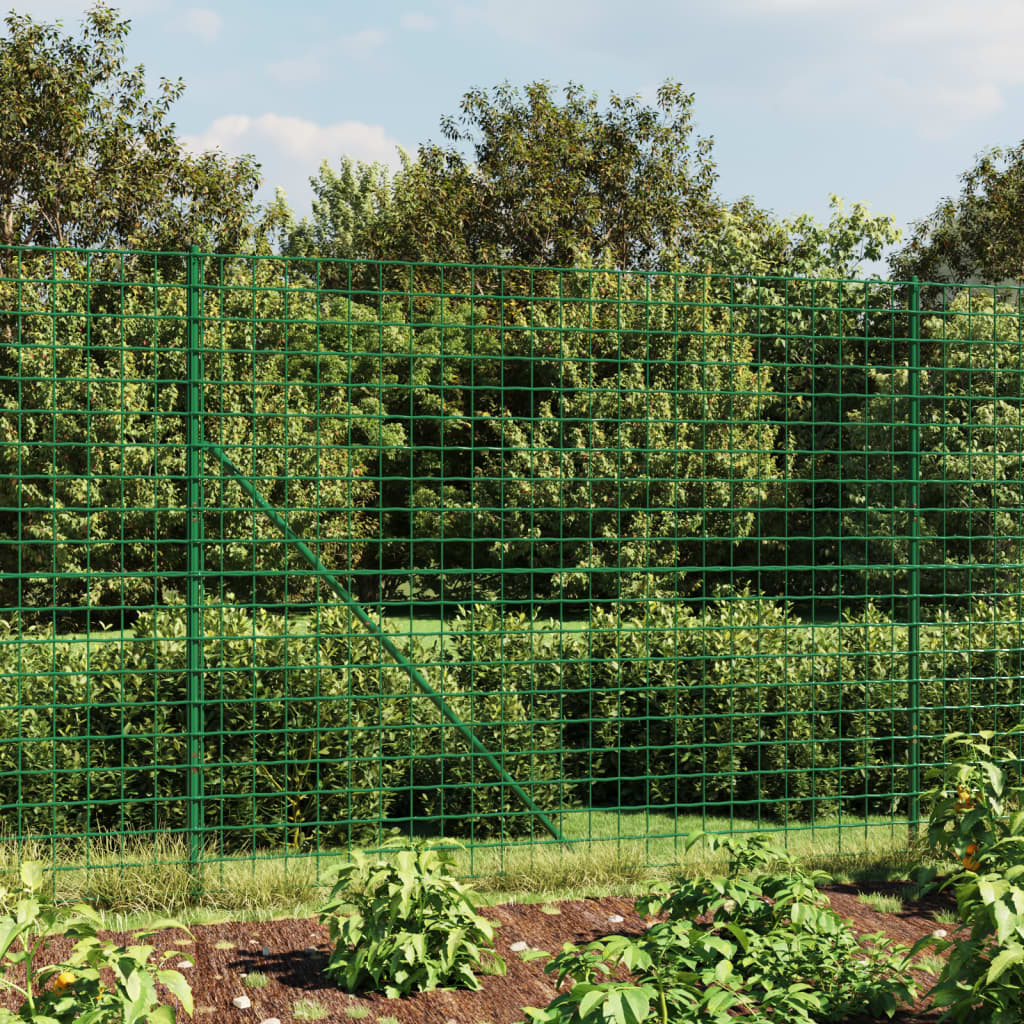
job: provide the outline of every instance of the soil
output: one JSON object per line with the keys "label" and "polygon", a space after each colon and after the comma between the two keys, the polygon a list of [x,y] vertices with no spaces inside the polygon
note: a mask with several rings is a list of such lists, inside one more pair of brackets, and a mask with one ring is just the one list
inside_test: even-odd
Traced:
{"label": "soil", "polygon": [[[285,1024],[311,1019],[295,1014],[296,1001],[311,1000],[323,1008],[322,1024],[397,1022],[401,1024],[517,1024],[525,1019],[523,1006],[545,1007],[557,993],[552,977],[543,973],[544,959],[526,962],[510,947],[518,943],[558,953],[564,942],[583,943],[614,933],[640,935],[651,921],[636,914],[632,900],[612,897],[539,904],[511,903],[480,910],[497,925],[495,947],[508,964],[506,976],[482,975],[480,991],[432,991],[392,1001],[378,994],[347,995],[322,974],[320,968],[330,947],[327,929],[314,918],[191,926],[192,940],[182,932],[159,932],[149,940],[158,950],[177,949],[193,965],[181,968],[194,992],[196,1024],[257,1024],[272,1017]],[[910,900],[908,883],[891,882],[832,886],[824,889],[834,909],[861,933],[883,932],[895,943],[910,946],[919,938],[943,927],[955,938],[954,928],[936,921],[937,912],[956,909],[950,894],[935,894],[925,899]],[[935,1023],[941,1014],[923,997],[914,1007],[899,1011],[894,1019],[901,1024]],[[857,898],[870,892],[901,897],[905,908],[899,913],[880,913]],[[72,942],[62,937],[52,940],[40,963],[55,963],[67,956]],[[242,977],[256,971],[269,979],[263,987],[247,987]],[[925,972],[913,972],[920,991],[926,993],[936,979]],[[0,991],[0,1005],[18,1009],[13,993]],[[127,933],[101,933],[121,945],[130,941]],[[248,995],[252,1007],[238,1010],[231,1000]],[[175,998],[161,989],[164,999],[177,1006]],[[178,1012],[179,1024],[189,1018]]]}

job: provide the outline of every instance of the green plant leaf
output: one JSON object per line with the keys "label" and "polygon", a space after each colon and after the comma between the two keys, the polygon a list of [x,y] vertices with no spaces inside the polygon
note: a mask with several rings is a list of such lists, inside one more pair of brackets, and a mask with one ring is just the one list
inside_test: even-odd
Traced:
{"label": "green plant leaf", "polygon": [[986,975],[986,983],[991,985],[1011,966],[1024,960],[1024,948],[1019,945],[1015,945],[1001,950],[992,961]]}
{"label": "green plant leaf", "polygon": [[29,861],[22,864],[20,872],[20,876],[23,883],[28,889],[34,891],[41,887],[43,878],[43,871],[41,863],[33,861]]}
{"label": "green plant leaf", "polygon": [[624,1024],[641,1024],[646,1021],[650,1010],[650,998],[640,987],[630,986],[623,988],[617,988],[610,993],[607,1002],[607,1009],[613,1014],[613,1019]]}

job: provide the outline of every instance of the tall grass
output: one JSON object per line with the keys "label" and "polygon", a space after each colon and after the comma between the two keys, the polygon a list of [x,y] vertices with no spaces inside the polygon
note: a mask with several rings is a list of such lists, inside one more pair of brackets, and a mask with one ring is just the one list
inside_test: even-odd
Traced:
{"label": "tall grass", "polygon": [[[564,812],[558,821],[568,847],[551,839],[467,847],[451,842],[458,874],[469,879],[485,903],[579,898],[590,895],[637,895],[656,883],[682,875],[713,873],[725,867],[722,854],[712,854],[704,842],[685,848],[685,835],[696,830],[717,833],[758,831],[771,835],[811,867],[820,868],[840,879],[904,877],[919,860],[922,852],[909,846],[905,819],[833,820],[799,828],[759,827],[756,822],[724,818],[677,818],[666,814],[601,811]],[[172,913],[187,923],[313,916],[329,890],[331,867],[346,860],[347,850],[330,850],[311,854],[265,851],[243,856],[223,856],[211,847],[203,850],[195,872],[189,872],[189,847],[182,836],[143,841],[110,837],[58,844],[0,839],[0,887],[16,885],[19,864],[26,859],[44,863],[51,893],[61,900],[89,903],[100,910],[111,928],[140,928],[151,916]]]}

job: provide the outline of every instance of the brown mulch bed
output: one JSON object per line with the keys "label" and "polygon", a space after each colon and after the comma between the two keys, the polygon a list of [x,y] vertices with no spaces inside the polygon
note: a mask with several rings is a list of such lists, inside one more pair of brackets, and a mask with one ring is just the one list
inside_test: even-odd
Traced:
{"label": "brown mulch bed", "polygon": [[[525,962],[508,947],[520,942],[551,952],[560,952],[563,942],[584,943],[615,932],[638,936],[650,922],[636,914],[632,900],[621,898],[591,898],[545,904],[512,903],[481,909],[497,926],[496,948],[508,964],[506,976],[483,976],[481,991],[433,991],[393,1001],[376,994],[353,996],[340,990],[320,972],[329,947],[327,929],[314,918],[191,926],[192,940],[180,932],[161,932],[149,939],[159,950],[176,949],[193,964],[181,970],[193,988],[197,1024],[259,1022],[276,1017],[284,1024],[303,1020],[294,1013],[294,1003],[307,998],[325,1008],[324,1024],[361,1020],[373,1024],[390,1017],[404,1024],[512,1024],[524,1020],[523,1006],[545,1007],[557,993],[551,976],[543,973],[544,960]],[[825,890],[834,909],[863,933],[883,932],[895,943],[908,945],[939,928],[952,929],[935,921],[935,913],[956,908],[951,896],[942,893],[917,902],[909,899],[907,883],[893,883],[830,886]],[[861,893],[891,894],[904,898],[904,909],[898,914],[880,913],[857,899]],[[902,1024],[935,1022],[941,1014],[922,1000],[911,1009],[900,1011],[894,1019]],[[59,937],[51,942],[44,962],[54,963],[66,956],[72,942]],[[242,976],[249,972],[264,973],[270,981],[262,988],[246,987]],[[935,978],[922,972],[914,972],[920,989],[925,993]],[[231,999],[245,995],[252,1001],[250,1009],[236,1009]],[[0,1005],[18,1008],[13,994],[0,991]],[[124,933],[105,933],[115,942],[126,943],[130,937]],[[179,1023],[188,1017],[179,1012]]]}

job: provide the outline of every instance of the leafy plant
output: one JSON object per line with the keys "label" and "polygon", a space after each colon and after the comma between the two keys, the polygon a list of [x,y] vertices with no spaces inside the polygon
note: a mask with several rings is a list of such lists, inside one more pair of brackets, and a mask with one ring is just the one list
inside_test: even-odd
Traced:
{"label": "leafy plant", "polygon": [[[948,734],[943,741],[943,747],[960,748],[959,756],[954,757],[945,768],[933,769],[928,775],[938,783],[922,796],[931,803],[927,839],[930,850],[959,862],[968,871],[977,871],[982,863],[1008,865],[1021,861],[1024,839],[1018,814],[1011,813],[1020,810],[1022,786],[1011,786],[1009,777],[1003,765],[1014,758],[1013,751],[993,745],[996,733],[982,730],[974,737],[958,732]],[[1022,731],[1019,727],[1009,731],[1005,736]]]}
{"label": "leafy plant", "polygon": [[[953,732],[943,742],[960,748],[960,754],[944,768],[933,771],[940,784],[928,794],[932,800],[928,832],[929,845],[935,853],[955,856],[963,869],[942,881],[941,888],[954,887],[960,920],[971,929],[967,939],[942,944],[951,953],[931,993],[935,1005],[948,1007],[943,1017],[964,1024],[982,1019],[989,1024],[1016,1024],[1020,1019],[1021,992],[1024,988],[1024,811],[1020,810],[1021,785],[1012,785],[1005,764],[1013,758],[1012,752],[995,744],[996,733],[983,731],[973,736]],[[936,878],[934,867],[919,872],[923,882]],[[1022,732],[1023,725],[1007,731],[1005,737]]]}
{"label": "leafy plant", "polygon": [[247,987],[254,988],[261,988],[266,986],[269,982],[269,978],[264,972],[250,972],[243,976],[243,982]]}
{"label": "leafy plant", "polygon": [[[22,886],[11,891],[0,888],[0,907],[6,911],[0,920],[0,987],[18,992],[24,1000],[17,1013],[0,1007],[0,1024],[27,1022],[39,1024],[140,1024],[175,1024],[175,1008],[160,1003],[155,987],[157,980],[169,989],[191,1016],[193,1008],[191,989],[178,970],[153,969],[149,963],[155,947],[143,944],[121,947],[96,935],[103,922],[95,910],[84,904],[62,908],[42,898],[43,875],[40,863],[25,862],[20,871]],[[67,961],[40,967],[35,962],[50,937],[63,934],[78,939]],[[185,928],[177,922],[167,919],[154,922],[150,929],[135,936],[140,939],[164,928]],[[7,967],[23,964],[24,977],[19,983],[7,977]],[[99,978],[102,969],[112,970],[115,984],[110,989]],[[172,949],[161,956],[163,961],[181,954]]]}
{"label": "leafy plant", "polygon": [[394,848],[385,857],[373,857],[356,850],[348,863],[341,866],[329,900],[320,913],[320,921],[326,921],[335,946],[324,971],[350,993],[362,989],[383,990],[389,998],[440,987],[480,988],[473,969],[504,973],[505,963],[493,950],[494,929],[487,919],[477,914],[470,892],[455,879],[449,869],[456,863],[450,850],[428,849],[423,842],[408,846],[401,840],[386,844]]}
{"label": "leafy plant", "polygon": [[[898,1001],[911,1001],[916,994],[908,972],[910,958],[933,940],[925,939],[911,950],[883,946],[882,935],[868,936],[863,946],[850,926],[831,910],[816,885],[827,878],[821,872],[805,872],[785,850],[775,846],[763,837],[708,839],[713,848],[724,847],[731,853],[727,876],[681,881],[671,892],[639,900],[636,907],[640,913],[668,912],[668,920],[654,925],[639,939],[613,935],[580,949],[568,944],[544,968],[561,982],[571,977],[576,983],[544,1009],[525,1009],[533,1024],[628,1024],[651,1020],[666,1024],[700,1021],[731,1022],[737,1012],[751,1022],[784,1020],[788,1022],[839,1021],[858,1013],[894,1015]],[[620,963],[634,975],[631,982],[611,978],[612,970]],[[704,835],[696,833],[687,840],[690,847]],[[710,924],[696,924],[698,916]]]}

